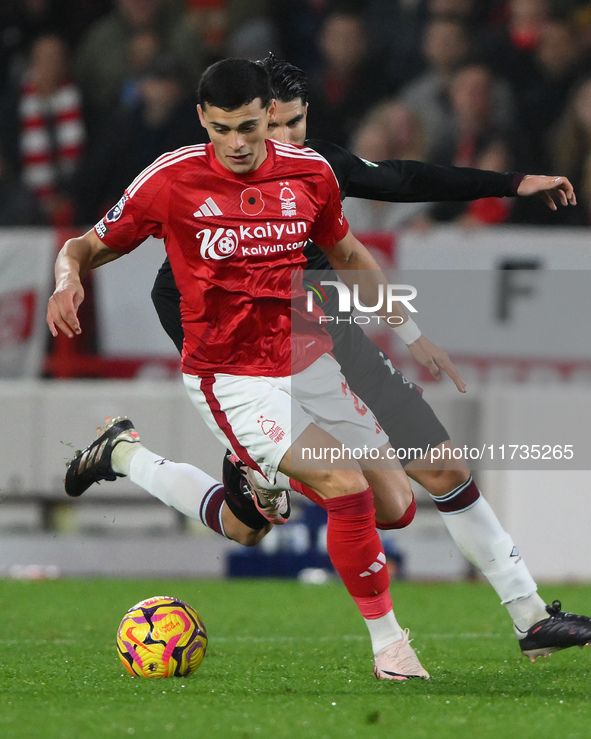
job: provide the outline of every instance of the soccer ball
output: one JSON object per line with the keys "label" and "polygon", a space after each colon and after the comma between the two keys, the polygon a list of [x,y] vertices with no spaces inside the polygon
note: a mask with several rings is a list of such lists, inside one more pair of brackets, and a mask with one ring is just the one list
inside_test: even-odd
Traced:
{"label": "soccer ball", "polygon": [[122,619],[117,635],[117,648],[122,663],[133,676],[156,678],[177,676],[186,677],[195,672],[200,665],[205,655],[208,641],[205,626],[197,613],[191,606],[175,598],[164,596],[157,596],[138,603],[129,610]]}

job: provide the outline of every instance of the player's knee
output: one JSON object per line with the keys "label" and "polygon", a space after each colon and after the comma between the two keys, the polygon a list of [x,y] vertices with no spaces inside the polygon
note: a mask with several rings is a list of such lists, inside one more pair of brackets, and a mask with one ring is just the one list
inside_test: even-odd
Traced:
{"label": "player's knee", "polygon": [[404,528],[410,525],[414,519],[417,507],[415,498],[411,491],[411,498],[410,503],[403,514],[403,515],[396,519],[391,521],[379,520],[376,516],[376,528],[380,530],[391,530]]}
{"label": "player's knee", "polygon": [[459,469],[441,469],[439,470],[430,470],[424,472],[424,479],[418,480],[423,487],[432,495],[439,497],[449,493],[466,482],[470,475],[469,470]]}
{"label": "player's knee", "polygon": [[318,474],[312,486],[325,498],[332,498],[362,492],[370,486],[361,471],[351,470],[327,470]]}

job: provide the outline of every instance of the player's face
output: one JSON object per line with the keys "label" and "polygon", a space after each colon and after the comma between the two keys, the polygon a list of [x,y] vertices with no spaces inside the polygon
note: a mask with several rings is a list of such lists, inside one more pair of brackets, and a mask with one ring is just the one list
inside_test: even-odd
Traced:
{"label": "player's face", "polygon": [[271,102],[269,108],[262,107],[261,100],[257,99],[230,112],[214,106],[198,107],[200,122],[206,129],[213,145],[216,157],[224,167],[238,174],[247,172],[258,168],[267,156],[265,141],[269,121],[275,112],[275,101]]}
{"label": "player's face", "polygon": [[306,121],[308,104],[303,104],[301,98],[297,98],[289,102],[284,102],[276,101],[275,115],[270,119],[268,130],[268,137],[281,142],[299,145],[303,145],[306,137]]}

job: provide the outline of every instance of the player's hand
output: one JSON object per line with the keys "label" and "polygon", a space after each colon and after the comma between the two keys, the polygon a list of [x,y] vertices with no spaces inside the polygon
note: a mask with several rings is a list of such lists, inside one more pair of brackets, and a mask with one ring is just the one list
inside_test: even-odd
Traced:
{"label": "player's hand", "polygon": [[551,210],[557,211],[557,201],[561,206],[576,205],[576,198],[573,186],[567,178],[562,176],[556,177],[541,175],[526,175],[521,182],[517,190],[517,195],[522,196],[526,196],[537,195],[542,198]]}
{"label": "player's hand", "polygon": [[442,372],[446,373],[452,380],[461,393],[466,393],[466,384],[462,379],[457,369],[446,352],[436,346],[423,335],[421,335],[418,340],[407,346],[409,351],[417,363],[427,368],[435,379],[440,379]]}
{"label": "player's hand", "polygon": [[78,318],[78,309],[84,298],[84,290],[81,283],[77,282],[69,286],[55,290],[48,303],[47,315],[46,319],[50,331],[54,338],[58,336],[60,330],[70,339],[75,335],[81,334],[82,330]]}

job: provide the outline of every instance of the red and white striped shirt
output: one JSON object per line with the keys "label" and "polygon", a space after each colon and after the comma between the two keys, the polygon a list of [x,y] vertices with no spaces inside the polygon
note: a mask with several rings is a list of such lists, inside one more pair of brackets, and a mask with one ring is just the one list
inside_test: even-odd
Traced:
{"label": "red and white striped shirt", "polygon": [[52,95],[41,95],[32,82],[24,82],[19,103],[20,133],[19,143],[23,180],[43,204],[59,192],[60,184],[71,177],[82,155],[85,142],[85,133],[82,115],[81,97],[76,86],[70,82],[63,82]]}

